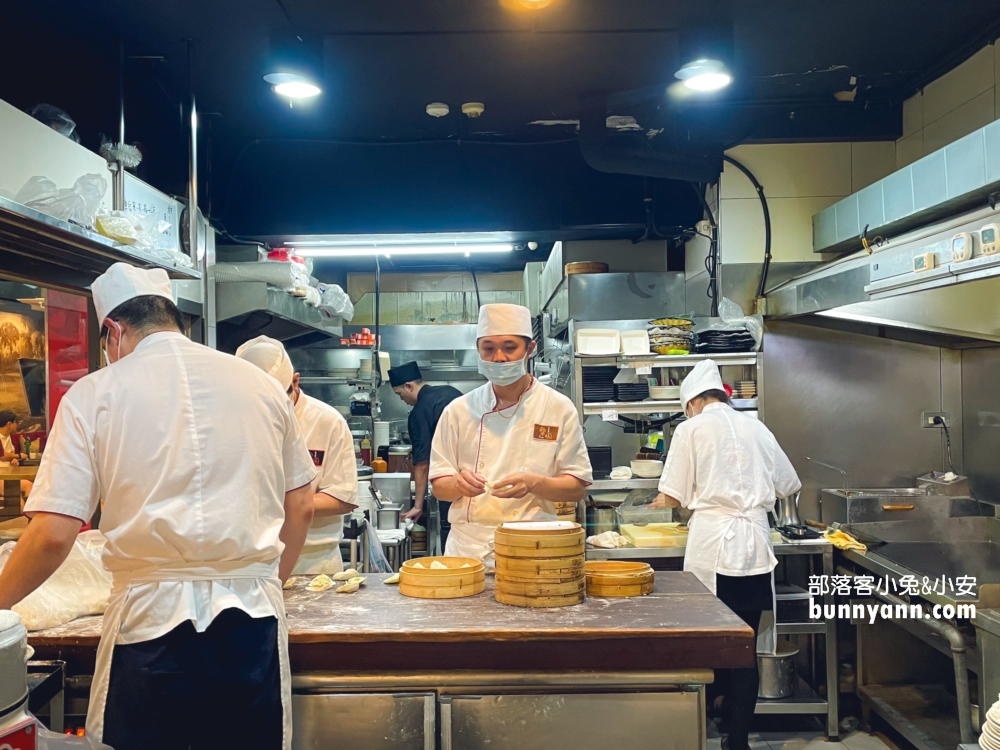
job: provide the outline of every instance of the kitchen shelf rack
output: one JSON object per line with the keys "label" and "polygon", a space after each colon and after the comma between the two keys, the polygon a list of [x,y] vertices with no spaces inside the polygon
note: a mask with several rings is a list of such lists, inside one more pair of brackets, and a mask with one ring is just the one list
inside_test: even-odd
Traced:
{"label": "kitchen shelf rack", "polygon": [[599,480],[595,480],[588,486],[587,490],[591,492],[602,491],[620,491],[638,489],[656,489],[658,486],[659,478],[634,478],[627,480],[615,480],[611,479]]}
{"label": "kitchen shelf rack", "polygon": [[[759,352],[745,353],[735,353],[676,355],[611,355],[601,356],[576,354],[572,361],[573,367],[571,384],[567,394],[571,396],[582,419],[592,415],[604,416],[609,410],[621,415],[678,414],[682,412],[679,399],[633,401],[583,402],[583,368],[588,367],[608,367],[629,368],[648,367],[652,370],[670,368],[690,368],[707,359],[712,359],[721,367],[740,367],[753,368],[758,394],[763,393],[763,354]],[[763,419],[761,402],[758,395],[756,407],[752,406],[740,410],[756,411]]]}
{"label": "kitchen shelf rack", "polygon": [[[827,718],[827,733],[831,740],[839,736],[837,651],[836,624],[835,619],[811,622],[778,623],[776,627],[778,635],[792,635],[809,636],[814,670],[816,660],[821,657],[825,660],[827,699],[821,696],[801,678],[797,677],[795,692],[788,699],[759,699],[755,713],[764,714],[825,714]],[[832,576],[834,572],[833,546],[828,543],[797,543],[774,543],[774,551],[777,556],[810,556],[810,573]],[[586,554],[587,560],[647,560],[663,558],[682,558],[686,552],[684,547],[658,548],[633,548],[605,549],[587,546]],[[824,636],[822,655],[817,649],[814,636]],[[824,595],[824,604],[834,604],[833,594]]]}

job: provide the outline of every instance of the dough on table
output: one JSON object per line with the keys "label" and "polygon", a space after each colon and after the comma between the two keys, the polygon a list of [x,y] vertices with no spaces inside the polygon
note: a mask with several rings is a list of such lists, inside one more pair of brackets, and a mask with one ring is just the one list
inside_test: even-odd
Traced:
{"label": "dough on table", "polygon": [[334,584],[333,580],[328,576],[324,574],[320,574],[311,580],[306,586],[306,590],[313,592],[321,592],[330,589]]}

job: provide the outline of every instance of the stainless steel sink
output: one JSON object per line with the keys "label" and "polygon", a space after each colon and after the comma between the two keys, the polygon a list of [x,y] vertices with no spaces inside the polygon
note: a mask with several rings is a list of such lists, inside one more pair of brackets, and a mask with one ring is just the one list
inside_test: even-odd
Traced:
{"label": "stainless steel sink", "polygon": [[972,498],[946,495],[931,494],[928,487],[913,488],[831,488],[821,490],[821,521],[828,525],[833,523],[850,524],[894,519],[905,520],[923,518],[943,519],[969,516],[992,515],[992,510],[987,511],[985,507]]}
{"label": "stainless steel sink", "polygon": [[930,494],[927,488],[869,488],[867,489],[824,489],[823,492],[840,497],[848,498],[871,497],[926,497]]}

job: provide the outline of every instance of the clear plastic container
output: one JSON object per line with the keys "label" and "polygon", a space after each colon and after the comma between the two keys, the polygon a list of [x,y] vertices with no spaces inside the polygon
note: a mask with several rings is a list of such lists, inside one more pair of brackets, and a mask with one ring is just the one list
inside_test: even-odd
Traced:
{"label": "clear plastic container", "polygon": [[635,489],[631,491],[616,510],[619,527],[624,524],[643,525],[653,523],[669,523],[673,521],[673,513],[671,508],[651,508],[650,505],[658,494],[656,490]]}

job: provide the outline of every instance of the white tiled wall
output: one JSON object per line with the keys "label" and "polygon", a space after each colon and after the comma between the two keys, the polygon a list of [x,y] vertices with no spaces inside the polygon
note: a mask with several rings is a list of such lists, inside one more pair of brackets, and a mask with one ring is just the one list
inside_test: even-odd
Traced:
{"label": "white tiled wall", "polygon": [[[730,150],[728,154],[746,166],[763,186],[771,215],[772,235],[772,255],[775,263],[821,260],[812,250],[812,216],[830,205],[891,173],[895,168],[895,142],[862,142],[858,143],[815,143],[743,145]],[[738,169],[727,163],[721,180],[720,234],[721,259],[723,263],[758,263],[763,259],[764,227],[760,203],[752,184]]]}
{"label": "white tiled wall", "polygon": [[897,141],[896,167],[901,168],[928,154],[933,152],[1000,117],[1000,54],[995,45],[989,45],[955,68],[929,84],[920,92],[905,101],[903,109],[903,136]]}

